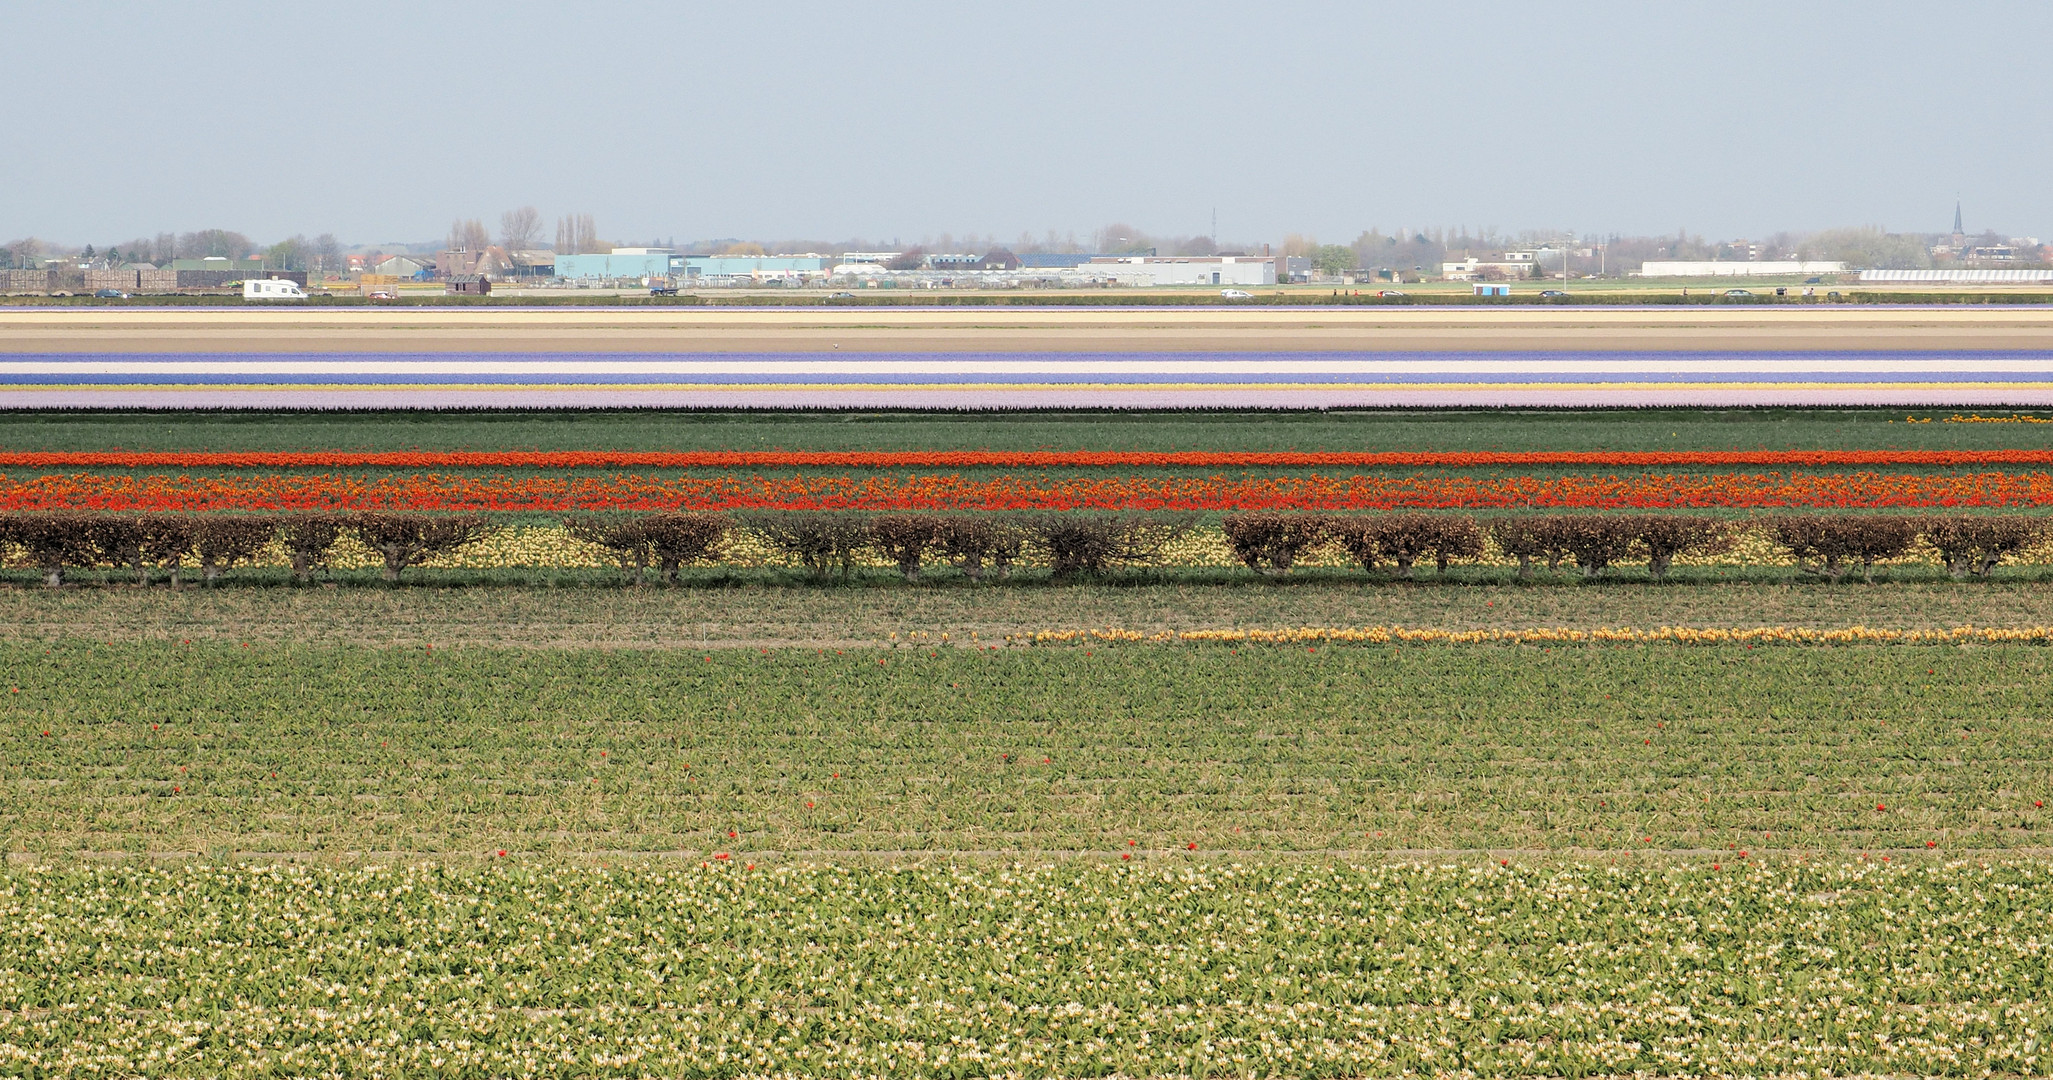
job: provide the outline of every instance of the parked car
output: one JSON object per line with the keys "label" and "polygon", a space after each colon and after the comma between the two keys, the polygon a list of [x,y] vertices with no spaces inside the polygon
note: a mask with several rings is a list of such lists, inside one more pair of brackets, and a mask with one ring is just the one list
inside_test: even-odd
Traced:
{"label": "parked car", "polygon": [[1755,294],[1745,289],[1728,289],[1722,295],[1728,299],[1751,299],[1755,298]]}
{"label": "parked car", "polygon": [[93,294],[95,298],[104,299],[126,299],[130,298],[130,294],[126,292],[116,289],[107,288],[98,290]]}
{"label": "parked car", "polygon": [[1233,300],[1252,299],[1254,294],[1243,290],[1229,288],[1222,290],[1221,294],[1222,298]]}
{"label": "parked car", "polygon": [[1543,290],[1538,294],[1541,298],[1554,299],[1566,298],[1569,294],[1563,290],[1550,289]]}
{"label": "parked car", "polygon": [[1407,294],[1399,290],[1380,290],[1377,295],[1382,298],[1405,298]]}
{"label": "parked car", "polygon": [[856,294],[848,291],[838,291],[831,294],[826,298],[829,300],[851,300],[856,299]]}
{"label": "parked car", "polygon": [[394,301],[400,298],[395,292],[383,290],[372,291],[367,298],[372,301]]}
{"label": "parked car", "polygon": [[651,296],[673,296],[678,295],[678,290],[675,286],[669,285],[652,285],[649,290]]}

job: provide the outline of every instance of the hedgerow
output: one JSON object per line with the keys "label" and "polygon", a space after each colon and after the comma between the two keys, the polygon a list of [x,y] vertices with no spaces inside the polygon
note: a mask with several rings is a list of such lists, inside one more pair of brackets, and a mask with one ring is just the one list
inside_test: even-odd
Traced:
{"label": "hedgerow", "polygon": [[973,582],[1008,577],[1015,566],[1030,562],[1060,579],[1101,576],[1120,566],[1244,567],[1268,579],[1312,566],[1328,573],[1347,564],[1409,580],[1422,560],[1444,573],[1456,562],[1515,567],[1519,580],[1573,561],[1580,578],[1595,579],[1628,562],[1644,560],[1650,578],[1663,581],[1675,565],[1788,566],[1799,574],[1837,583],[1857,567],[1872,582],[1877,565],[1936,561],[1957,579],[1985,579],[2004,561],[2053,564],[2053,534],[2043,519],[2023,516],[1787,515],[1735,520],[1675,514],[1564,514],[1479,517],[1412,511],[1356,515],[1271,510],[1231,515],[1207,529],[1196,515],[1171,512],[1076,512],[1036,515],[940,512],[766,511],[731,517],[720,512],[603,512],[567,515],[554,527],[496,524],[479,515],[413,512],[220,514],[53,511],[0,512],[0,565],[37,569],[53,587],[92,569],[147,584],[166,569],[174,586],[193,564],[210,585],[238,566],[289,567],[294,581],[308,583],[319,573],[378,568],[390,583],[410,567],[551,569],[618,565],[631,583],[646,584],[652,568],[674,583],[685,566],[802,567],[817,580],[852,577],[857,568],[893,567],[909,582],[921,581],[929,563],[945,561]]}

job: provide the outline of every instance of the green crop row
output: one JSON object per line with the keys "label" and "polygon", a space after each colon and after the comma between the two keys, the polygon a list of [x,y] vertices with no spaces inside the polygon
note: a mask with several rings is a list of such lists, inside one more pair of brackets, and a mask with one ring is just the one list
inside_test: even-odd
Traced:
{"label": "green crop row", "polygon": [[1079,646],[1053,650],[968,648],[659,650],[291,647],[171,638],[145,642],[0,646],[0,848],[19,853],[418,855],[647,853],[1054,852],[1382,852],[1509,849],[1626,854],[1656,850],[1981,851],[2046,847],[2053,793],[2052,652],[2040,647],[1718,647]]}
{"label": "green crop row", "polygon": [[[519,449],[626,450],[958,450],[1475,451],[1650,451],[1763,449],[1997,450],[2039,446],[2034,428],[2015,423],[1955,423],[1956,410],[1864,407],[1777,408],[1725,408],[1242,410],[1062,410],[939,412],[912,410],[789,412],[706,409],[367,411],[0,410],[0,446],[16,451],[131,449],[203,451],[416,448],[431,450]],[[2018,419],[2011,410],[1988,410],[1995,419]],[[2022,414],[2044,420],[2045,409]]]}
{"label": "green crop row", "polygon": [[2041,862],[1814,865],[1732,859],[1683,867],[1167,864],[756,868],[729,860],[678,867],[235,867],[15,869],[0,872],[0,1071],[19,1076],[271,1077],[275,1076],[878,1077],[1088,1076],[2029,1076],[2052,1069],[2053,979],[2043,943],[2053,936],[2053,871]]}

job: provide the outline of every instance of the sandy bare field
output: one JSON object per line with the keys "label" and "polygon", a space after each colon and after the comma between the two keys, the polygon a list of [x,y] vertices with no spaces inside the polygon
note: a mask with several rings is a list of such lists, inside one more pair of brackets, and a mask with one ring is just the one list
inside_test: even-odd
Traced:
{"label": "sandy bare field", "polygon": [[1543,309],[1417,308],[1333,309],[1226,308],[1110,310],[1080,309],[433,309],[399,310],[98,309],[70,310],[0,309],[0,353],[443,352],[960,352],[1740,350],[2053,350],[2053,310],[2042,308],[1690,308]]}

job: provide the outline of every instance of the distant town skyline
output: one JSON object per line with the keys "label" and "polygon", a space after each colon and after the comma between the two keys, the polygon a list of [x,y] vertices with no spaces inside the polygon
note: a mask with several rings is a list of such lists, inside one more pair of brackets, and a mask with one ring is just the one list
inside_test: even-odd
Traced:
{"label": "distant town skyline", "polygon": [[13,80],[49,103],[13,109],[8,167],[0,172],[0,242],[31,235],[71,243],[220,227],[263,240],[331,234],[351,243],[422,243],[458,221],[534,205],[545,218],[590,213],[606,237],[779,238],[1083,235],[1119,220],[1162,235],[1211,236],[1227,242],[1301,234],[1344,245],[1372,226],[1751,238],[1870,222],[1903,233],[1947,233],[1958,197],[1970,231],[2053,235],[2042,191],[2053,153],[2036,135],[2053,119],[2053,77],[2041,64],[1993,62],[1966,83],[1955,60],[2050,37],[2053,9],[2026,3],[1780,5],[1742,2],[1683,9],[1622,3],[1443,8],[1213,4],[965,8],[915,3],[857,10],[805,3],[744,10],[593,5],[572,18],[554,7],[510,2],[483,18],[466,9],[371,4],[344,9],[167,7],[118,2],[85,7],[33,6],[9,14]]}

